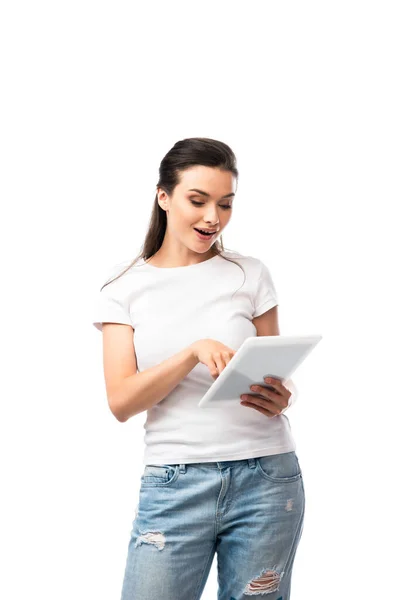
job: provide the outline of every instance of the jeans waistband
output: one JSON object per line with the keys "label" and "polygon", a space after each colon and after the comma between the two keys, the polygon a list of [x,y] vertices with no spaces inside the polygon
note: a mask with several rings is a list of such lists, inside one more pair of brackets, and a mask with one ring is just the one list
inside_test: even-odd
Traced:
{"label": "jeans waistband", "polygon": [[187,466],[198,466],[212,468],[221,470],[233,466],[244,466],[247,462],[248,468],[255,468],[256,464],[256,458],[248,458],[250,459],[233,460],[213,462],[189,463],[185,463],[179,464],[179,469],[180,473],[185,473]]}

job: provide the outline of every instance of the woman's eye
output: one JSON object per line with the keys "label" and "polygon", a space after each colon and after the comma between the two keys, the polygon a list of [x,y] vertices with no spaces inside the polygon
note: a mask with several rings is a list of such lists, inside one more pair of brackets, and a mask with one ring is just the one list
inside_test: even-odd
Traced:
{"label": "woman's eye", "polygon": [[[199,202],[191,200],[190,200],[193,205],[198,206],[202,206],[204,203]],[[232,208],[231,205],[220,205],[221,207],[222,208],[226,210]]]}

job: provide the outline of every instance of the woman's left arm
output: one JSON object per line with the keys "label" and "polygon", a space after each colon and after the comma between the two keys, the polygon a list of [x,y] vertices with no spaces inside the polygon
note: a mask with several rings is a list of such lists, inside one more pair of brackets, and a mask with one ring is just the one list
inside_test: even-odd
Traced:
{"label": "woman's left arm", "polygon": [[[278,305],[275,305],[264,313],[254,318],[252,322],[256,329],[257,336],[271,336],[280,335],[278,316]],[[280,401],[281,399],[275,396],[279,401],[278,414],[281,414],[287,411],[289,407],[293,406],[298,396],[298,390],[291,378],[283,385],[290,393],[287,406],[282,407]],[[261,395],[264,396],[264,393],[268,393],[268,389],[263,389]],[[265,403],[263,407],[260,402],[259,408],[266,408]],[[251,396],[245,400],[254,400]],[[271,413],[267,410],[265,414],[271,415]],[[267,396],[262,399],[268,400]],[[270,395],[269,399],[271,402],[272,398]],[[283,390],[284,394],[288,393]]]}

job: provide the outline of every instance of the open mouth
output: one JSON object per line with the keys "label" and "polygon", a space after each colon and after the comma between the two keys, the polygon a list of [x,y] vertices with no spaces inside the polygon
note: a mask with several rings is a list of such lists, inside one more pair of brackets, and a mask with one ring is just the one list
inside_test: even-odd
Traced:
{"label": "open mouth", "polygon": [[205,236],[210,237],[216,233],[216,231],[208,232],[205,231],[200,229],[194,228],[197,232],[203,236]]}

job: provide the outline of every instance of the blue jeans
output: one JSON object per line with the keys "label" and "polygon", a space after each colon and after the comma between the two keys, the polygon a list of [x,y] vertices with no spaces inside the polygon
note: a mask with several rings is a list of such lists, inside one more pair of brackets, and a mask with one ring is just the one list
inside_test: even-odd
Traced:
{"label": "blue jeans", "polygon": [[145,465],[141,481],[138,508],[130,535],[121,600],[200,600],[215,554],[217,552],[218,600],[245,600],[251,596],[273,600],[289,600],[292,566],[303,528],[305,501],[302,472],[295,451],[284,453],[254,458],[219,462],[155,465]]}

